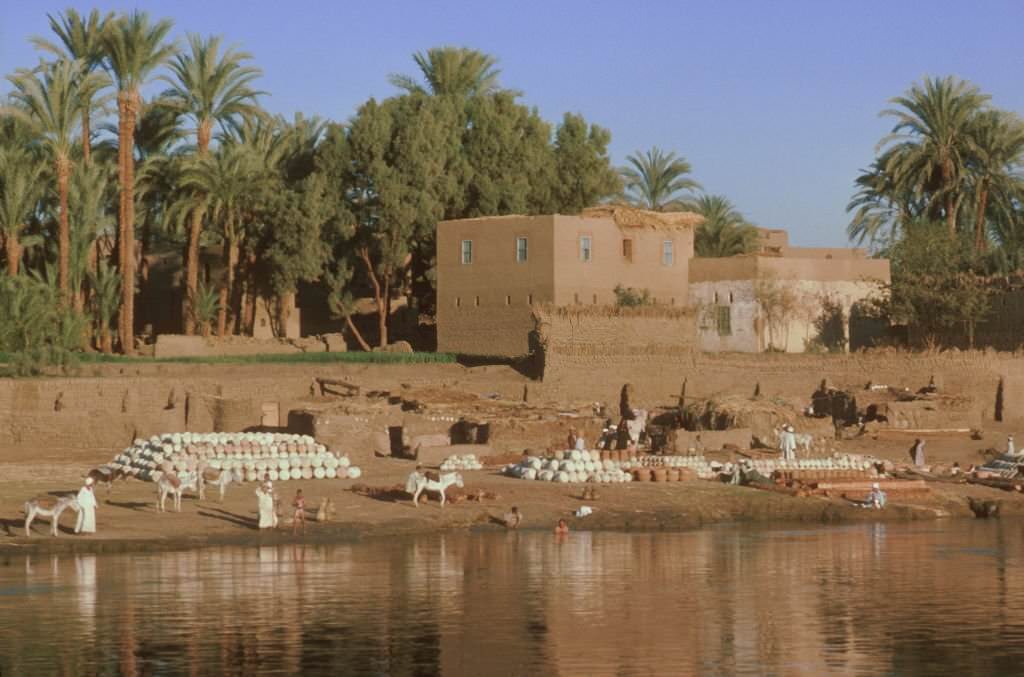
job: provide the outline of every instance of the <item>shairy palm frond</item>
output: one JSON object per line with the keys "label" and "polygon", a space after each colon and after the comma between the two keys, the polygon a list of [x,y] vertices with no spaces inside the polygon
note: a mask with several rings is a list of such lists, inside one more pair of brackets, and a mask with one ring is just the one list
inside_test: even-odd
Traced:
{"label": "shairy palm frond", "polygon": [[200,282],[196,293],[196,299],[194,305],[194,320],[196,324],[201,330],[204,335],[209,334],[213,323],[217,316],[220,309],[219,297],[217,289],[213,286],[210,286],[203,282]]}
{"label": "shairy palm frond", "polygon": [[[141,163],[151,156],[161,154],[172,154],[180,145],[185,136],[180,126],[180,113],[165,105],[159,98],[140,102],[140,113],[137,117],[135,132],[133,136],[135,157]],[[102,149],[108,156],[117,157],[119,127],[116,121],[108,121],[99,125],[99,129],[108,136],[95,145],[97,149]]]}
{"label": "shairy palm frond", "polygon": [[287,126],[294,136],[294,141],[302,148],[316,146],[322,138],[326,131],[328,125],[328,121],[318,115],[306,116],[298,111],[294,116],[292,122],[287,124]]}
{"label": "shairy palm frond", "polygon": [[758,237],[757,229],[747,221],[725,196],[711,195],[702,195],[696,200],[687,204],[687,208],[704,216],[704,222],[695,230],[695,255],[701,257],[728,257],[752,252],[756,249]]}
{"label": "shairy palm frond", "polygon": [[115,219],[108,209],[113,197],[112,188],[113,180],[111,168],[98,163],[85,166],[77,166],[73,172],[70,187],[71,259],[71,288],[76,291],[80,288],[86,276],[90,253],[97,238],[103,235],[112,235],[114,231]]}
{"label": "shairy palm frond", "polygon": [[450,96],[460,98],[493,94],[503,90],[498,83],[499,71],[496,58],[480,51],[463,47],[442,46],[433,48],[414,54],[413,58],[424,80],[422,84],[413,77],[405,75],[390,75],[389,80],[393,86],[411,93],[427,93],[437,96]]}
{"label": "shairy palm frond", "polygon": [[54,285],[38,275],[0,278],[0,316],[6,320],[0,323],[0,351],[8,354],[16,374],[23,375],[41,374],[47,367],[57,366],[66,372],[75,366],[77,358],[76,352],[80,348],[84,319],[63,305]]}
{"label": "shairy palm frond", "polygon": [[94,335],[98,338],[100,349],[105,353],[111,352],[113,342],[112,337],[115,330],[114,323],[119,307],[121,284],[121,275],[106,261],[101,259],[95,271],[90,271],[89,275],[90,285],[93,293],[90,299],[90,310]]}
{"label": "shairy palm frond", "polygon": [[180,184],[185,167],[191,161],[190,157],[173,154],[158,153],[148,156],[139,166],[135,176],[136,198],[136,209],[140,220],[150,237],[175,239],[186,231],[185,224],[194,207],[198,202],[190,191],[184,190]]}
{"label": "shairy palm frond", "polygon": [[59,367],[65,374],[77,368],[80,362],[80,349],[82,345],[82,339],[88,323],[88,319],[85,315],[70,308],[61,307],[58,312],[57,324],[54,339],[48,346],[47,363]]}
{"label": "shairy palm frond", "polygon": [[627,202],[635,206],[656,211],[662,211],[672,203],[685,199],[685,194],[700,189],[700,184],[688,176],[692,171],[691,165],[683,158],[678,156],[673,152],[666,153],[656,146],[644,153],[637,152],[627,157],[628,166],[619,170],[625,187],[624,196]]}
{"label": "shairy palm frond", "polygon": [[881,115],[894,118],[896,122],[890,133],[878,144],[886,159],[882,168],[892,179],[896,193],[913,195],[915,199],[927,199],[931,219],[944,219],[951,234],[957,229],[957,209],[961,204],[958,198],[966,186],[970,158],[976,154],[977,146],[974,130],[977,116],[987,109],[990,97],[981,93],[974,85],[953,77],[940,78],[926,78],[921,86],[916,84],[904,95],[891,100],[898,107],[882,111]]}
{"label": "shairy palm frond", "polygon": [[60,44],[38,37],[31,38],[33,43],[38,49],[52,53],[59,59],[81,62],[83,79],[79,84],[79,99],[81,107],[81,134],[83,161],[87,163],[91,160],[92,130],[90,120],[94,108],[103,108],[109,99],[109,95],[99,94],[111,84],[109,76],[100,70],[105,57],[103,37],[114,17],[113,13],[102,14],[94,8],[86,18],[70,7],[62,16],[48,15],[49,23]]}
{"label": "shairy palm frond", "polygon": [[36,131],[40,140],[48,149],[52,157],[70,157],[82,111],[80,96],[82,88],[93,87],[97,74],[87,74],[81,61],[61,60],[50,64],[45,63],[35,70],[19,69],[7,78],[13,86],[11,97],[13,104],[2,109],[7,113],[19,118]]}
{"label": "shairy palm frond", "polygon": [[251,84],[263,73],[260,69],[244,63],[252,59],[252,54],[231,47],[221,51],[221,38],[215,36],[204,39],[196,34],[188,34],[188,50],[176,54],[170,61],[171,75],[160,77],[170,87],[161,97],[166,105],[194,122],[194,132],[200,152],[207,151],[214,124],[220,125],[222,129],[236,129],[242,120],[258,114],[257,97],[265,92],[254,89]]}
{"label": "shairy palm frond", "polygon": [[44,191],[41,179],[45,170],[44,165],[25,149],[17,147],[4,148],[0,146],[0,233],[9,250],[6,258],[9,265],[17,265],[19,249],[25,246],[21,235],[31,216],[38,211],[39,203]]}
{"label": "shairy palm frond", "polygon": [[169,196],[167,201],[163,208],[162,225],[167,233],[187,234],[188,223],[196,209],[205,212],[207,196],[198,194],[190,190],[179,189]]}
{"label": "shairy palm frond", "polygon": [[147,12],[133,11],[111,20],[103,34],[102,42],[108,69],[118,89],[122,91],[136,90],[144,84],[149,75],[175,53],[176,45],[165,41],[173,25],[171,19],[162,19],[152,23]]}
{"label": "shairy palm frond", "polygon": [[219,138],[222,146],[244,146],[267,168],[277,167],[286,155],[290,141],[288,134],[288,123],[280,116],[259,115],[246,118],[231,134],[224,134]]}
{"label": "shairy palm frond", "polygon": [[58,286],[58,273],[55,266],[48,261],[42,268],[29,271],[27,276],[30,280],[38,285],[39,293],[48,292],[56,297]]}
{"label": "shairy palm frond", "polygon": [[886,161],[884,156],[875,161],[870,169],[862,171],[854,183],[859,188],[845,208],[854,215],[847,229],[849,239],[858,243],[879,241],[889,236],[897,234],[905,217],[909,214],[909,206],[913,200],[912,196],[896,191],[891,177],[885,169]]}
{"label": "shairy palm frond", "polygon": [[99,329],[105,328],[109,330],[113,328],[113,321],[117,313],[120,287],[121,281],[119,273],[105,261],[100,261],[95,271],[88,274],[93,292],[90,308],[95,322]]}
{"label": "shairy palm frond", "polygon": [[87,17],[81,15],[74,8],[70,8],[61,15],[47,15],[50,27],[59,40],[60,45],[40,37],[34,37],[30,40],[37,48],[49,52],[58,58],[66,58],[83,60],[91,67],[97,66],[102,62],[103,56],[102,36],[108,24],[115,16],[113,12],[102,14],[96,9],[91,10]]}
{"label": "shairy palm frond", "polygon": [[57,259],[59,264],[61,292],[66,298],[70,298],[70,251],[69,182],[73,168],[72,153],[75,148],[77,126],[86,110],[83,101],[89,98],[82,95],[83,90],[92,88],[91,82],[100,76],[95,73],[88,73],[84,62],[63,60],[42,67],[36,71],[20,71],[9,79],[15,87],[12,96],[17,105],[10,109],[37,128],[43,146],[47,149],[53,169],[53,177],[59,202]]}
{"label": "shairy palm frond", "polygon": [[1024,182],[1020,170],[1021,161],[1024,157],[1024,122],[1015,114],[997,110],[980,112],[975,118],[972,133],[975,143],[974,152],[967,163],[973,221],[974,247],[976,252],[983,252],[988,246],[988,221],[1012,219],[1020,203],[1020,198],[1024,190]]}
{"label": "shairy palm frond", "polygon": [[207,214],[223,239],[237,238],[241,234],[239,229],[243,221],[242,215],[255,191],[259,189],[266,173],[253,152],[245,146],[230,145],[219,148],[210,155],[196,159],[185,166],[179,185],[184,189],[202,196]]}
{"label": "shairy palm frond", "polygon": [[[165,103],[162,99],[145,102],[138,118],[134,137],[136,157],[141,161],[157,155],[171,155],[171,149],[184,139],[185,135],[180,126],[181,113]],[[116,136],[116,128],[110,131]]]}

